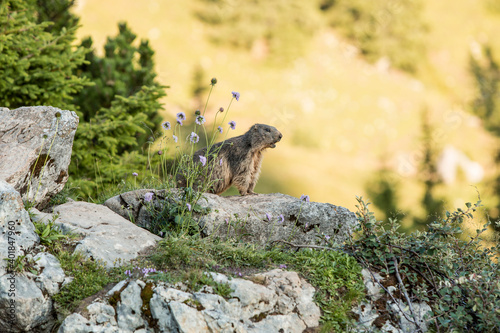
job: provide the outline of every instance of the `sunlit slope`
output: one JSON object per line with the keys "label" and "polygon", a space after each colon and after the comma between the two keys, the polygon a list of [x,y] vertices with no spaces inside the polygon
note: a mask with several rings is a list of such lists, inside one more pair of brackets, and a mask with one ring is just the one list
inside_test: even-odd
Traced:
{"label": "sunlit slope", "polygon": [[[285,135],[277,148],[266,152],[261,180],[256,191],[267,192],[279,191],[293,195],[309,194],[312,200],[337,204],[353,209],[356,195],[363,195],[365,183],[384,164],[395,170],[403,185],[402,196],[406,205],[418,205],[419,188],[415,179],[422,156],[422,148],[419,141],[422,110],[430,110],[438,134],[435,141],[436,146],[453,144],[490,171],[491,159],[489,151],[492,142],[475,118],[464,112],[472,93],[472,85],[466,68],[469,39],[455,39],[445,33],[447,23],[453,30],[453,36],[467,35],[468,25],[461,26],[442,18],[440,14],[432,12],[445,8],[437,4],[428,4],[430,63],[419,80],[407,74],[388,68],[382,63],[376,65],[368,64],[348,42],[332,30],[324,29],[313,36],[303,57],[279,66],[271,66],[253,52],[215,46],[205,38],[204,27],[193,15],[196,1],[93,1],[86,0],[78,10],[83,27],[79,31],[81,36],[91,35],[99,48],[107,36],[116,34],[118,21],[127,21],[137,36],[149,38],[156,53],[157,68],[162,83],[171,87],[165,100],[165,117],[171,120],[180,109],[191,115],[197,106],[191,98],[194,72],[197,67],[203,68],[208,83],[211,77],[217,77],[218,83],[211,97],[208,113],[227,105],[233,90],[241,93],[241,101],[233,103],[226,122],[235,119],[238,128],[230,135],[241,135],[253,122],[266,123],[277,127]],[[475,194],[464,181],[451,189],[455,198],[473,199]],[[470,11],[474,1],[458,5],[454,2],[442,0],[462,16]],[[446,59],[439,56],[443,54],[450,54]]]}

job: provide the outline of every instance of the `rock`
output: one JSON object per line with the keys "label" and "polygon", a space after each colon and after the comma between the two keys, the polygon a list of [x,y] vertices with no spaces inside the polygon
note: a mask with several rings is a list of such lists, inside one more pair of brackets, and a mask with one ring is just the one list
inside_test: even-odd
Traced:
{"label": "rock", "polygon": [[[367,290],[367,299],[351,310],[359,316],[357,323],[357,331],[363,332],[372,330],[375,322],[377,320],[381,332],[405,333],[416,332],[417,330],[414,320],[418,323],[422,333],[428,332],[427,320],[431,317],[432,313],[430,306],[424,302],[420,303],[415,302],[411,303],[412,308],[416,318],[413,317],[407,303],[402,301],[395,296],[401,293],[398,285],[390,285],[385,288],[392,296],[387,295],[386,291],[381,288],[380,284],[384,285],[384,278],[378,273],[373,271],[373,276],[368,269],[362,269],[362,274],[365,286]],[[380,318],[380,312],[384,313],[386,318],[390,318],[393,320],[385,320]],[[380,300],[385,296],[387,300],[382,302]],[[390,316],[386,316],[389,310]],[[394,303],[394,298],[398,303]],[[407,318],[410,318],[410,322]]]}
{"label": "rock", "polygon": [[58,331],[58,333],[89,333],[96,332],[95,327],[85,318],[81,314],[74,313],[65,318],[65,319]]}
{"label": "rock", "polygon": [[[19,193],[10,185],[0,179],[0,231],[1,235],[0,240],[0,257],[3,258],[13,259],[25,254],[27,251],[39,243],[39,236],[36,234],[34,226],[31,222],[28,213],[25,209]],[[7,264],[6,260],[0,260],[0,276],[4,274]]]}
{"label": "rock", "polygon": [[66,330],[72,327],[80,327],[83,333],[87,327],[92,327],[92,332],[116,332],[112,330],[117,328],[121,332],[192,332],[225,332],[229,333],[266,332],[303,332],[308,328],[313,329],[319,325],[319,309],[313,302],[314,289],[296,273],[278,269],[250,277],[251,279],[264,281],[264,285],[257,284],[249,280],[241,279],[230,279],[225,275],[217,273],[209,273],[218,283],[228,283],[232,290],[228,300],[216,294],[206,292],[211,288],[202,288],[203,292],[187,292],[174,289],[171,285],[160,282],[152,288],[153,293],[149,303],[149,312],[141,291],[151,282],[145,283],[140,280],[135,281],[123,280],[106,294],[119,300],[116,306],[116,322],[113,321],[114,312],[112,307],[102,302],[95,302],[87,307],[90,319],[72,315],[65,320],[59,333],[74,332]]}
{"label": "rock", "polygon": [[[205,193],[198,202],[201,207],[209,208],[211,212],[206,215],[196,215],[204,236],[212,235],[223,238],[232,237],[240,238],[244,241],[264,245],[276,240],[286,240],[298,244],[317,244],[319,235],[324,240],[328,238],[331,242],[343,243],[350,235],[358,223],[354,214],[345,208],[326,203],[306,202],[284,194],[260,194],[256,195],[223,197],[213,194]],[[124,193],[107,200],[104,204],[123,217],[132,220],[139,225],[148,228],[151,223],[151,216],[148,211],[148,205],[158,206],[163,199],[172,202],[179,202],[179,190],[175,189],[170,192],[143,189]],[[144,195],[149,192],[154,192],[152,201],[146,205],[144,201]],[[315,230],[319,227],[319,234]]]}
{"label": "rock", "polygon": [[50,332],[50,328],[54,323],[55,319],[53,311],[53,305],[50,297],[44,295],[35,282],[24,275],[14,275],[8,274],[0,277],[0,308],[5,309],[13,308],[12,316],[9,316],[9,312],[5,311],[0,311],[0,332],[30,332],[34,331],[41,332]]}
{"label": "rock", "polygon": [[[367,292],[366,296],[372,300],[372,301],[376,301],[381,298],[383,294],[383,290],[382,289],[377,281],[381,282],[384,280],[379,273],[375,272],[373,272],[373,276],[372,275],[368,269],[362,269],[361,273],[363,277],[364,284],[366,288]],[[376,280],[375,281],[373,277],[374,275]]]}
{"label": "rock", "polygon": [[315,288],[303,279],[301,279],[297,273],[292,271],[284,271],[280,269],[276,269],[260,275],[266,277],[266,287],[275,291],[278,296],[278,313],[283,314],[288,314],[292,312],[296,312],[301,320],[305,323],[307,327],[314,327],[318,326],[319,321],[321,314],[319,307],[314,304],[313,298],[314,300]]}
{"label": "rock", "polygon": [[99,324],[109,323],[116,326],[117,322],[115,318],[116,313],[113,307],[107,304],[98,302],[90,304],[87,308],[90,317],[90,321]]}
{"label": "rock", "polygon": [[[407,304],[400,301],[398,305],[391,303],[390,306],[393,311],[396,312],[399,319],[399,323],[402,333],[412,333],[417,331],[417,327],[414,323],[415,320],[422,332],[427,332],[428,330],[427,322],[428,318],[432,317],[432,310],[428,304],[424,302],[420,303],[413,302],[412,305],[413,313],[416,317],[413,317]],[[428,314],[427,321],[424,317]],[[411,319],[413,321],[408,321],[407,317]]]}
{"label": "rock", "polygon": [[116,311],[117,317],[118,327],[123,330],[128,330],[133,331],[138,328],[145,325],[145,323],[141,316],[141,308],[143,304],[141,297],[141,288],[135,281],[131,281],[126,288],[122,291],[120,295],[121,301],[118,302]]}
{"label": "rock", "polygon": [[48,106],[36,106],[34,107],[23,107],[13,110],[4,109],[0,111],[0,180],[4,180],[14,187],[22,195],[23,199],[34,203],[38,207],[43,208],[53,196],[62,190],[68,178],[68,166],[70,162],[73,142],[79,120],[75,112],[60,109]]}
{"label": "rock", "polygon": [[140,252],[156,244],[161,238],[150,233],[118,215],[106,207],[101,205],[84,202],[69,202],[53,208],[53,212],[59,216],[54,223],[59,226],[63,232],[74,232],[84,237],[76,246],[75,251],[80,251],[88,257],[98,260],[102,260],[108,267],[125,263],[137,257]]}
{"label": "rock", "polygon": [[247,331],[249,333],[262,333],[275,332],[298,333],[302,333],[306,329],[306,325],[299,318],[297,314],[293,313],[287,316],[283,315],[279,315],[269,316],[262,320],[251,325]]}
{"label": "rock", "polygon": [[178,332],[187,333],[193,332],[206,333],[210,332],[202,314],[195,309],[183,303],[175,301],[171,301],[169,304],[170,312],[175,326],[178,327]]}
{"label": "rock", "polygon": [[35,281],[37,285],[41,290],[45,290],[49,296],[52,296],[59,292],[60,289],[66,278],[65,274],[57,258],[49,253],[42,252],[37,254],[34,258],[35,266],[41,273],[36,277]]}
{"label": "rock", "polygon": [[256,284],[248,280],[238,278],[228,279],[225,275],[221,274],[211,273],[212,276],[217,283],[228,283],[232,291],[230,296],[239,300],[239,304],[242,310],[241,317],[246,320],[260,315],[258,314],[271,312],[277,303],[278,298],[275,291],[258,284]]}

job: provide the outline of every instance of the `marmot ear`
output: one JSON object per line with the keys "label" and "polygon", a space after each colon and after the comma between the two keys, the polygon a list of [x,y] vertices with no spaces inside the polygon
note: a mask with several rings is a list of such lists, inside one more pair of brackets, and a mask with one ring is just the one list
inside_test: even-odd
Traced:
{"label": "marmot ear", "polygon": [[256,131],[258,130],[258,125],[256,124],[254,124],[251,129],[251,130]]}

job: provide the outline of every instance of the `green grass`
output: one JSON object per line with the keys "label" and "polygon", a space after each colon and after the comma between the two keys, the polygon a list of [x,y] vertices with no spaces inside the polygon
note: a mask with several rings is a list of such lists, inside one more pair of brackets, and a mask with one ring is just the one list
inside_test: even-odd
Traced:
{"label": "green grass", "polygon": [[54,301],[61,307],[57,310],[63,314],[68,315],[75,311],[82,300],[97,293],[110,283],[115,283],[124,279],[124,272],[126,267],[114,268],[108,271],[103,264],[92,260],[79,253],[72,254],[64,250],[55,254],[59,260],[64,271],[67,276],[74,277],[74,280],[62,288],[59,293],[53,296]]}

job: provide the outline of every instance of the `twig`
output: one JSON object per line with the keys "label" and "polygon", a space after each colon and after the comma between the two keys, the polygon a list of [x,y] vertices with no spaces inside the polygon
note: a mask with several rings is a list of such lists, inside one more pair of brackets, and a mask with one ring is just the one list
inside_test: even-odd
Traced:
{"label": "twig", "polygon": [[[401,289],[405,297],[409,307],[410,312],[413,318],[413,322],[417,328],[419,332],[423,332],[422,328],[421,328],[417,322],[417,318],[413,310],[412,304],[408,294],[400,276],[398,268],[398,262],[396,256],[393,256],[395,271],[396,276],[401,287]],[[391,252],[392,254],[392,250],[391,248]]]}
{"label": "twig", "polygon": [[290,242],[282,240],[276,240],[271,242],[271,246],[274,243],[283,243],[290,246],[300,248],[309,248],[316,249],[333,250],[337,250],[337,249],[330,247],[314,245],[308,245],[294,244]]}
{"label": "twig", "polygon": [[359,261],[363,263],[365,267],[370,273],[373,279],[390,297],[394,303],[399,309],[402,315],[410,322],[414,322],[415,321],[408,317],[401,307],[399,303],[389,291],[386,287],[383,286],[370,269],[368,263],[367,265],[365,261],[360,258],[358,258]]}

